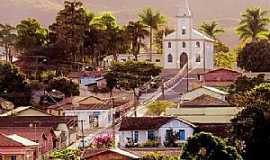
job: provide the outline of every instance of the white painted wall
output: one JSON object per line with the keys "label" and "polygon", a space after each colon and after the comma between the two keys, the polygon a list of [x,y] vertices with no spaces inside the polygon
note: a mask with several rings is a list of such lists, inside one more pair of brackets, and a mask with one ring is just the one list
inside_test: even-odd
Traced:
{"label": "white painted wall", "polygon": [[91,125],[89,125],[89,116],[94,114],[94,113],[98,112],[101,114],[98,117],[98,123],[99,127],[110,127],[108,126],[112,125],[112,120],[113,112],[110,110],[65,110],[64,112],[66,116],[77,116],[78,118],[78,125],[80,129],[81,127],[81,120],[83,120],[83,127],[86,129],[91,127]]}
{"label": "white painted wall", "polygon": [[[156,136],[160,138],[162,147],[165,141],[166,134],[166,130],[168,130],[172,129],[177,132],[180,130],[185,130],[186,141],[189,137],[191,137],[194,131],[194,128],[191,126],[182,122],[179,120],[173,120],[159,128],[156,133],[157,134]],[[121,147],[125,147],[125,146],[127,143],[127,138],[132,138],[132,132],[134,131],[120,131],[119,138],[119,142]],[[143,131],[139,131],[138,143],[141,144],[143,144],[148,141],[148,131],[146,130],[141,130]],[[185,142],[184,140],[183,142]]]}

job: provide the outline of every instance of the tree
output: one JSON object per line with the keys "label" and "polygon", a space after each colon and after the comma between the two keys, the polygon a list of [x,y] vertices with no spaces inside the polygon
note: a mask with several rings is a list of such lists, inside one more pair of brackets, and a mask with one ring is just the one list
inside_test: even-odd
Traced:
{"label": "tree", "polygon": [[254,7],[256,8],[249,8],[244,12],[241,14],[241,18],[242,17],[239,25],[236,29],[236,33],[239,35],[241,40],[245,41],[250,40],[254,42],[262,38],[267,38],[267,36],[269,33],[267,27],[269,24],[270,20],[268,16],[267,17],[268,12],[266,10],[262,10],[261,8]]}
{"label": "tree", "polygon": [[76,149],[70,149],[66,148],[66,149],[54,151],[51,153],[50,154],[50,158],[54,159],[63,160],[78,160],[80,156],[79,153],[80,155],[80,151]]}
{"label": "tree", "polygon": [[176,107],[176,104],[174,102],[168,101],[156,101],[152,103],[147,106],[148,110],[148,112],[147,113],[151,115],[159,116],[166,111],[167,108]]}
{"label": "tree", "polygon": [[42,27],[38,21],[35,19],[29,18],[25,20],[23,20],[16,26],[17,34],[17,38],[16,47],[26,56],[32,56],[36,50],[38,50],[46,45],[48,41],[48,30]]}
{"label": "tree", "polygon": [[183,149],[183,154],[181,155],[181,159],[190,160],[242,160],[242,157],[240,156],[235,148],[227,144],[224,140],[209,133],[208,133],[200,132],[202,133],[195,134],[192,138],[188,139],[188,140]]}
{"label": "tree", "polygon": [[64,4],[64,9],[60,10],[57,15],[56,20],[57,21],[50,26],[49,26],[51,33],[50,31],[51,40],[52,38],[52,43],[57,47],[59,52],[58,54],[61,53],[63,58],[59,61],[67,61],[72,63],[75,62],[83,62],[85,57],[84,52],[84,41],[85,33],[89,28],[90,21],[92,20],[93,16],[94,15],[90,13],[87,13],[83,6],[82,2],[78,1],[68,2],[70,1],[65,1]]}
{"label": "tree", "polygon": [[16,106],[24,106],[31,105],[31,89],[29,85],[26,81],[24,77],[19,71],[16,67],[8,63],[2,64],[4,63],[0,63],[0,74],[3,76],[0,76],[0,93],[1,97],[13,102],[15,105]]}
{"label": "tree", "polygon": [[242,103],[240,107],[244,108],[235,118],[231,120],[233,125],[232,134],[232,139],[236,142],[240,142],[244,158],[248,160],[259,159],[263,159],[268,156],[268,147],[270,144],[270,100],[269,102],[270,94],[270,83],[263,83],[246,93],[244,99],[244,103]]}
{"label": "tree", "polygon": [[111,72],[107,72],[109,73],[105,74],[104,78],[106,79],[106,85],[108,89],[109,87],[110,93],[110,98],[112,98],[113,90],[117,85],[117,80],[115,76],[114,78],[114,74]]}
{"label": "tree", "polygon": [[128,32],[131,43],[131,51],[134,56],[136,61],[138,60],[138,55],[140,52],[141,47],[145,46],[144,45],[143,41],[145,38],[149,33],[146,27],[146,25],[139,21],[135,22],[130,21],[127,27],[127,32]]}
{"label": "tree", "polygon": [[55,78],[57,79],[53,79],[48,82],[48,87],[45,89],[48,91],[52,91],[54,89],[60,91],[65,94],[65,96],[69,97],[72,96],[79,96],[80,93],[79,88],[79,84],[77,84],[73,82],[72,81],[65,78]]}
{"label": "tree", "polygon": [[235,67],[236,65],[237,58],[236,51],[231,51],[226,53],[224,52],[219,52],[215,53],[215,66],[221,68],[229,68],[231,69]]}
{"label": "tree", "polygon": [[[119,62],[115,62],[111,65],[106,75],[111,74],[110,77],[111,76],[115,77],[117,81],[117,85],[127,90],[132,90],[134,95],[134,99],[138,101],[139,95],[140,97],[139,88],[142,86],[147,82],[148,82],[154,77],[159,75],[161,71],[161,68],[154,65],[155,64],[144,62],[128,61],[123,63]],[[136,106],[135,108],[135,116],[136,114]],[[108,76],[105,76],[105,78],[108,77]]]}
{"label": "tree", "polygon": [[109,12],[105,12],[100,16],[95,17],[91,23],[91,25],[103,31],[105,37],[104,37],[107,42],[104,48],[105,55],[113,55],[115,61],[117,61],[117,55],[119,52],[123,52],[122,48],[123,49],[129,43],[125,43],[125,39],[124,38],[125,33],[124,28],[120,27],[117,23],[116,17],[112,15],[113,14]]}
{"label": "tree", "polygon": [[223,28],[219,27],[218,23],[214,21],[213,21],[209,23],[207,23],[205,22],[200,25],[199,30],[215,40],[217,40],[217,36],[220,34],[225,32]]}
{"label": "tree", "polygon": [[173,30],[175,29],[171,29],[167,27],[163,28],[165,29],[159,29],[154,35],[154,42],[157,49],[158,53],[162,53],[163,45],[163,40],[164,36],[166,36],[175,31]]}
{"label": "tree", "polygon": [[14,47],[17,39],[16,30],[16,28],[10,25],[6,24],[0,24],[0,46],[4,47],[5,49],[6,61],[12,62],[12,56],[11,51]]}
{"label": "tree", "polygon": [[247,70],[245,71],[260,72],[269,72],[270,70],[270,60],[269,62],[270,56],[270,42],[266,40],[259,40],[261,41],[256,41],[246,44],[246,46],[241,50],[240,51],[237,60],[237,65],[243,69]]}
{"label": "tree", "polygon": [[152,61],[152,57],[153,47],[152,49],[153,41],[153,30],[158,30],[161,24],[162,25],[166,23],[166,20],[164,16],[163,16],[158,12],[153,11],[151,8],[145,8],[139,15],[140,21],[144,24],[148,26],[150,31],[149,30],[150,46],[150,61]]}

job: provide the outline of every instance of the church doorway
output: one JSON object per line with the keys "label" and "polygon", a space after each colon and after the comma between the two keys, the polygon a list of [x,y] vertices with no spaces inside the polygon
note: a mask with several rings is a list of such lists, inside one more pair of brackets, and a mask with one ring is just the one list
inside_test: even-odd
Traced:
{"label": "church doorway", "polygon": [[184,65],[188,63],[188,58],[187,53],[183,52],[180,57],[180,68],[181,70],[184,66]]}

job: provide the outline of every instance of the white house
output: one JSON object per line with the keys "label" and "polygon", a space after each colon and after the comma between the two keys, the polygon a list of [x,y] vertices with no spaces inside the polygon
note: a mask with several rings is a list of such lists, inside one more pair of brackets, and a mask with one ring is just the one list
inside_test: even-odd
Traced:
{"label": "white house", "polygon": [[111,125],[112,125],[112,119],[114,111],[112,107],[108,104],[98,98],[90,96],[82,100],[76,104],[64,107],[64,115],[67,116],[77,116],[78,118],[78,125],[80,129],[82,126],[82,121],[83,123],[83,128],[88,129],[86,128],[97,127],[107,127]]}
{"label": "white house", "polygon": [[192,124],[181,119],[176,118],[172,117],[126,117],[122,120],[119,131],[119,136],[120,146],[122,147],[126,147],[129,142],[132,141],[132,143],[142,145],[149,141],[155,141],[159,142],[160,146],[164,146],[164,142],[166,142],[166,135],[169,131],[173,130],[173,132],[178,134],[179,138],[179,142],[185,142],[188,138],[192,136],[193,133],[196,126]]}
{"label": "white house", "polygon": [[177,19],[177,25],[176,31],[164,37],[163,41],[164,69],[180,69],[184,67],[188,63],[188,68],[196,68],[213,69],[214,63],[213,57],[214,49],[214,40],[201,33],[197,30],[193,29],[193,25],[192,20],[193,16],[190,10],[186,0],[179,0],[179,9],[176,17]]}
{"label": "white house", "polygon": [[202,86],[198,88],[196,88],[182,95],[181,100],[182,102],[194,100],[194,99],[199,97],[203,95],[208,95],[215,98],[225,101],[228,94],[227,92],[223,91],[213,87],[206,86]]}

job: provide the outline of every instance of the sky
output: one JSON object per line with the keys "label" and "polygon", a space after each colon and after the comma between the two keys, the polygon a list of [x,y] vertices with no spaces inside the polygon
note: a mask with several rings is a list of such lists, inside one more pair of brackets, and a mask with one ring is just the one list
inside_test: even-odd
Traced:
{"label": "sky", "polygon": [[[225,28],[226,34],[220,37],[223,40],[233,48],[238,41],[238,37],[235,35],[234,28],[239,23],[240,17],[240,12],[244,11],[248,7],[255,6],[259,6],[270,10],[270,0],[189,0],[189,4],[194,17],[194,26],[195,28],[204,21],[210,21],[215,20]],[[184,0],[82,0],[86,7],[88,9],[98,14],[100,14],[105,11],[111,11],[118,19],[119,23],[124,24],[131,20],[136,20],[138,12],[140,12],[143,8],[148,7],[158,10],[164,15],[168,17],[168,23],[173,29],[176,20],[175,16],[179,2]],[[0,23],[7,23],[15,25],[21,20],[30,17],[38,19],[44,26],[47,26],[53,22],[58,11],[63,8],[63,4],[64,0],[0,0]]]}

